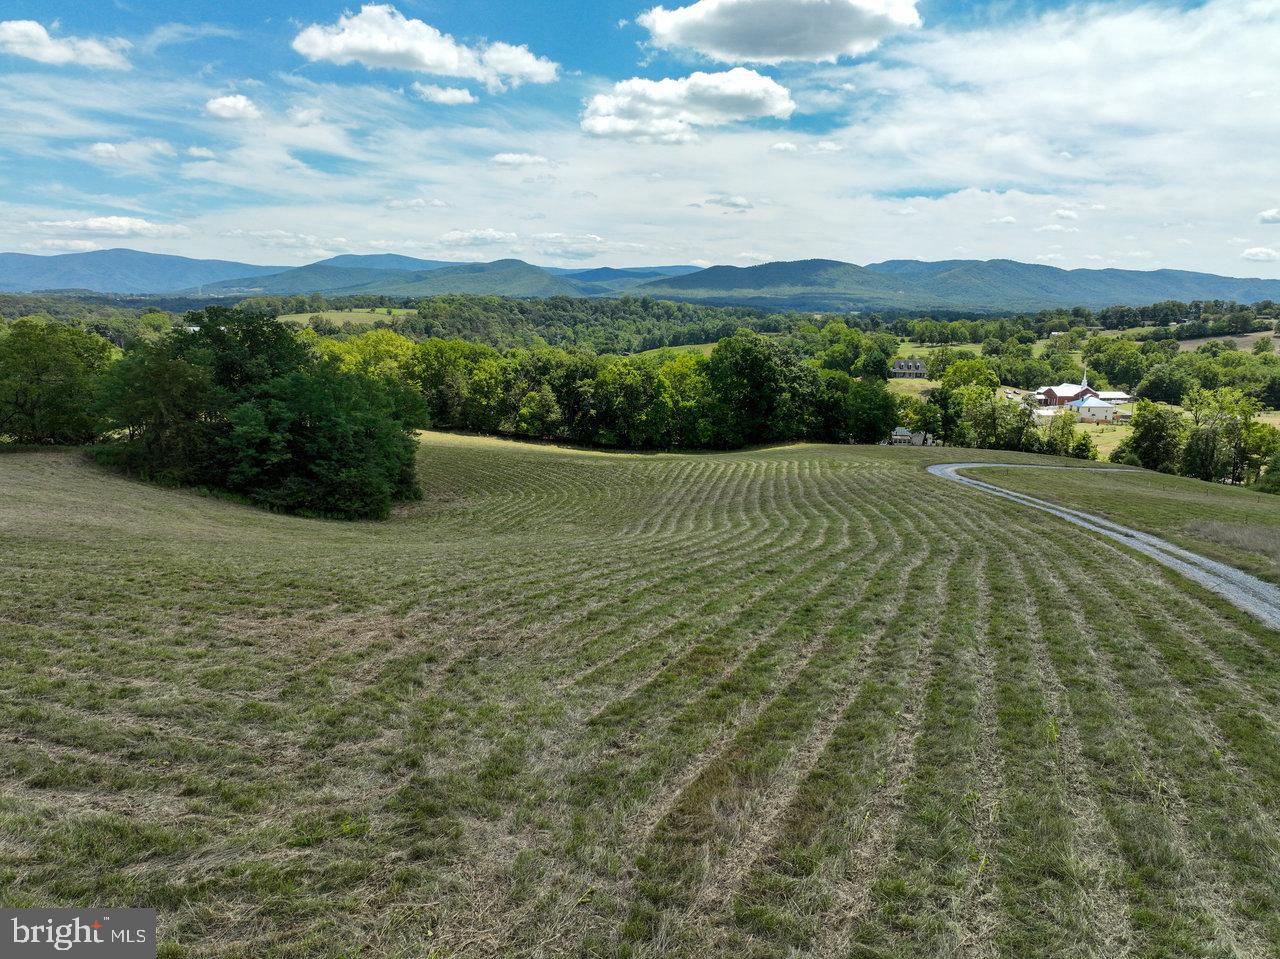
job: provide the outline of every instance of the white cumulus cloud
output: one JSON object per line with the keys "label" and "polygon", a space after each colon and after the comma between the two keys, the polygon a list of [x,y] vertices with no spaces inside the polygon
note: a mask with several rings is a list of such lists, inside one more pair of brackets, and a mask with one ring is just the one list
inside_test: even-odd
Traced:
{"label": "white cumulus cloud", "polygon": [[465,105],[477,102],[477,98],[468,89],[442,87],[437,85],[414,82],[410,87],[416,95],[427,101],[443,105]]}
{"label": "white cumulus cloud", "polygon": [[93,240],[73,239],[47,239],[34,242],[24,243],[24,248],[34,251],[68,252],[87,252],[99,249],[99,244]]}
{"label": "white cumulus cloud", "polygon": [[97,160],[130,164],[144,164],[155,156],[171,157],[176,156],[176,149],[166,141],[159,139],[144,139],[117,143],[99,142],[92,144],[88,149],[89,156]]}
{"label": "white cumulus cloud", "polygon": [[206,104],[205,109],[208,114],[219,119],[236,120],[249,120],[261,118],[261,111],[253,101],[241,94],[233,94],[210,99]]}
{"label": "white cumulus cloud", "polygon": [[1271,208],[1273,209],[1263,210],[1258,215],[1258,222],[1265,224],[1280,224],[1280,208]]}
{"label": "white cumulus cloud", "polygon": [[718,206],[737,211],[743,211],[753,209],[755,205],[747,198],[740,195],[718,194],[704,201],[708,205]]}
{"label": "white cumulus cloud", "polygon": [[1271,248],[1263,247],[1253,247],[1245,250],[1241,255],[1243,259],[1258,262],[1273,262],[1280,261],[1280,251]]}
{"label": "white cumulus cloud", "polygon": [[772,144],[770,148],[773,152],[784,153],[796,153],[798,149],[795,143],[784,141]]}
{"label": "white cumulus cloud", "polygon": [[636,21],[650,32],[654,44],[662,48],[687,48],[722,62],[753,62],[773,64],[789,61],[834,61],[843,56],[853,56],[873,50],[887,35],[921,24],[914,0],[699,0],[691,5],[668,10],[660,5],[642,14]]}
{"label": "white cumulus cloud", "polygon": [[585,233],[575,234],[557,232],[534,234],[531,238],[537,253],[565,260],[588,260],[600,255],[604,250],[606,242],[604,238],[596,234]]}
{"label": "white cumulus cloud", "polygon": [[190,231],[184,226],[173,224],[160,224],[142,218],[122,216],[103,216],[74,220],[34,221],[30,225],[42,230],[62,231],[95,235],[122,237],[168,238],[188,235]]}
{"label": "white cumulus cloud", "polygon": [[129,69],[130,65],[123,52],[130,47],[128,41],[116,38],[102,39],[52,36],[42,24],[29,20],[0,21],[0,51],[42,63],[53,65],[73,64],[83,66],[123,70]]}
{"label": "white cumulus cloud", "polygon": [[1073,210],[1067,209],[1058,209],[1053,212],[1053,216],[1056,218],[1066,220],[1079,220],[1079,214]]}
{"label": "white cumulus cloud", "polygon": [[581,122],[583,130],[591,135],[670,143],[689,142],[697,138],[696,127],[725,125],[736,121],[768,117],[786,119],[794,111],[795,105],[788,90],[775,81],[752,70],[740,67],[717,73],[696,72],[685,78],[654,80],[635,78],[617,83],[611,93],[595,95],[588,103]]}
{"label": "white cumulus cloud", "polygon": [[439,242],[446,245],[455,246],[481,246],[515,242],[518,238],[517,234],[509,232],[500,231],[490,228],[464,230],[460,229],[449,231],[439,236]]}
{"label": "white cumulus cloud", "polygon": [[501,166],[514,167],[543,166],[549,165],[550,161],[546,157],[536,154],[517,152],[497,153],[491,157],[491,162]]}
{"label": "white cumulus cloud", "polygon": [[450,205],[442,200],[434,198],[430,199],[419,197],[405,199],[392,199],[385,204],[386,208],[395,210],[400,209],[409,209],[446,208]]}
{"label": "white cumulus cloud", "polygon": [[547,58],[536,56],[526,46],[497,42],[467,46],[421,20],[407,18],[390,4],[365,4],[358,14],[344,14],[332,25],[314,24],[303,29],[293,40],[293,49],[311,61],[326,61],[341,65],[360,63],[366,67],[408,70],[440,76],[480,80],[493,92],[525,83],[547,83],[557,80],[559,65]]}

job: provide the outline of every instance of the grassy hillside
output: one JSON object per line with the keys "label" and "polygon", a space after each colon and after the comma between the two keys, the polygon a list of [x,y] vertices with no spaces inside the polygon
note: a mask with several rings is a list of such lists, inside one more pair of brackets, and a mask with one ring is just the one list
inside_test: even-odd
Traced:
{"label": "grassy hillside", "polygon": [[369,326],[380,320],[389,321],[395,317],[401,317],[414,314],[415,310],[404,308],[391,308],[391,313],[386,312],[388,308],[367,308],[363,309],[337,310],[325,310],[316,312],[281,315],[279,319],[284,322],[307,324],[313,316],[319,316],[323,319],[341,325]]}
{"label": "grassy hillside", "polygon": [[[921,471],[960,451],[802,446],[720,455],[613,455],[427,433],[419,462],[428,496],[385,524],[338,524],[278,516],[101,473],[67,451],[0,455],[0,902],[149,904],[158,908],[164,955],[285,957],[734,956],[1270,956],[1280,950],[1280,637],[1116,544]],[[1087,475],[1102,501],[1128,496],[1135,479]]]}

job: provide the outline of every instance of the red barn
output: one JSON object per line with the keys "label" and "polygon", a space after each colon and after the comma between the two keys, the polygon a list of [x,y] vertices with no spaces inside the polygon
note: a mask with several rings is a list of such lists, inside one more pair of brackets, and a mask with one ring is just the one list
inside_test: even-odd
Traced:
{"label": "red barn", "polygon": [[1098,397],[1098,393],[1088,385],[1087,372],[1082,383],[1078,384],[1062,383],[1055,386],[1045,387],[1036,390],[1034,394],[1039,406],[1063,406],[1069,403],[1088,397]]}

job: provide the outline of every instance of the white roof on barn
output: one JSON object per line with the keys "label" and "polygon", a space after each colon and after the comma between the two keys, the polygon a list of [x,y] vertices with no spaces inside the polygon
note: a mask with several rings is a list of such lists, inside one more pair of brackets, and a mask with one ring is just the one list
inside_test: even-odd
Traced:
{"label": "white roof on barn", "polygon": [[1110,402],[1123,401],[1130,399],[1130,395],[1122,391],[1099,391],[1099,398]]}
{"label": "white roof on barn", "polygon": [[1112,408],[1112,404],[1096,397],[1089,396],[1072,402],[1066,405],[1074,407]]}

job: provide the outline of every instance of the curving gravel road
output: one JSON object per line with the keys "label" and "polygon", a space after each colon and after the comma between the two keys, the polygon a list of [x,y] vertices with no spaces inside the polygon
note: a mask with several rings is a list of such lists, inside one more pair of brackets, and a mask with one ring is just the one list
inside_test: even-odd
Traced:
{"label": "curving gravel road", "polygon": [[1028,464],[1006,464],[986,462],[939,464],[926,467],[929,473],[1028,507],[1050,513],[1066,521],[1127,545],[1220,595],[1271,628],[1280,630],[1280,588],[1225,564],[1196,554],[1150,534],[1128,528],[1101,517],[1061,506],[960,474],[956,471],[981,468],[1082,469],[1104,472],[1115,471],[1104,467],[1043,466]]}

